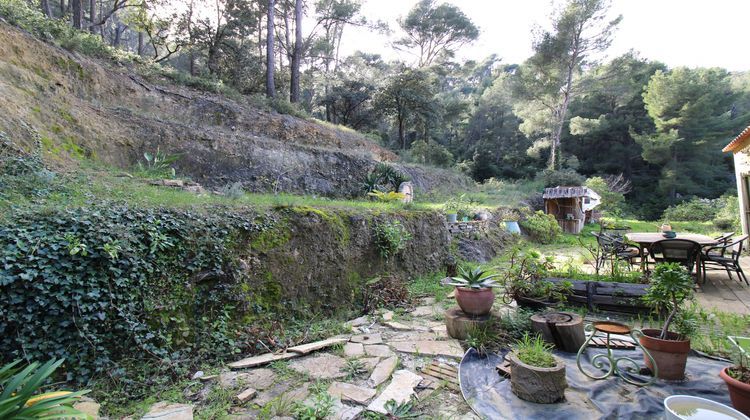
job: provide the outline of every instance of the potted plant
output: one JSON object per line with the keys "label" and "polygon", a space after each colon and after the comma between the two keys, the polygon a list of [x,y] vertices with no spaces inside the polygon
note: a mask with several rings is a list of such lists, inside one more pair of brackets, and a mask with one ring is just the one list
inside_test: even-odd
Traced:
{"label": "potted plant", "polygon": [[448,223],[453,223],[457,222],[458,215],[458,211],[461,206],[461,198],[456,199],[452,198],[445,202],[442,209],[446,212],[446,216]]}
{"label": "potted plant", "polygon": [[537,250],[532,250],[522,253],[516,249],[511,254],[509,267],[505,273],[502,283],[505,288],[506,303],[515,300],[518,305],[535,309],[540,309],[558,304],[567,300],[567,296],[572,290],[572,282],[566,281],[557,284],[544,279],[554,267],[553,258],[548,256],[544,258]]}
{"label": "potted plant", "polygon": [[[667,314],[665,321],[661,329],[642,329],[643,334],[639,339],[641,346],[648,350],[653,357],[657,366],[657,376],[662,379],[673,380],[680,380],[684,378],[684,372],[688,354],[690,349],[690,336],[694,334],[697,328],[696,322],[685,309],[684,304],[692,299],[694,282],[687,270],[677,263],[663,263],[656,265],[650,280],[650,285],[642,299],[661,314]],[[644,355],[644,361],[649,368],[654,371],[649,358]],[[674,326],[676,331],[670,331],[670,326]]]}
{"label": "potted plant", "polygon": [[495,296],[493,292],[492,288],[501,286],[492,279],[498,277],[497,273],[488,275],[488,271],[478,266],[472,270],[462,267],[459,270],[459,276],[447,278],[444,284],[455,286],[455,297],[458,305],[464,313],[474,316],[483,316],[489,313],[493,305]]}
{"label": "potted plant", "polygon": [[727,337],[735,348],[735,353],[736,365],[724,368],[718,375],[726,382],[733,407],[744,414],[750,416],[750,367],[748,362],[750,361],[750,337],[740,337],[731,336]]}
{"label": "potted plant", "polygon": [[518,223],[519,218],[519,214],[513,211],[508,209],[509,210],[504,210],[502,215],[502,219],[505,225],[506,231],[512,234],[521,234],[520,227]]}
{"label": "potted plant", "polygon": [[564,400],[564,391],[568,385],[566,379],[564,363],[551,353],[552,345],[548,344],[539,336],[530,337],[527,332],[523,338],[516,343],[513,349],[508,355],[511,373],[511,391],[520,398],[527,401],[546,404],[558,402]]}

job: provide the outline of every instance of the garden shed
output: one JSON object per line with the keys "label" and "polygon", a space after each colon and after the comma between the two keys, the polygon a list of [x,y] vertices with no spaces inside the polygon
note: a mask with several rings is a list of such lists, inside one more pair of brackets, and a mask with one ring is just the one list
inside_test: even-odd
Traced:
{"label": "garden shed", "polygon": [[750,126],[748,126],[731,141],[728,145],[723,148],[722,152],[732,152],[734,159],[735,174],[738,196],[740,217],[743,234],[750,232],[750,140]]}
{"label": "garden shed", "polygon": [[593,209],[600,204],[601,198],[597,193],[589,188],[580,186],[562,187],[558,186],[553,188],[546,188],[543,195],[545,212],[548,214],[554,215],[564,232],[576,234],[580,233],[585,223],[591,219],[591,214]]}

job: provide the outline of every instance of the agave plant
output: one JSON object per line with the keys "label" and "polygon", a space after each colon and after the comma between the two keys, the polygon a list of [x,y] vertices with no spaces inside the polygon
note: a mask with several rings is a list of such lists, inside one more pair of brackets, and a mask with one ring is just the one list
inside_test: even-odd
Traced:
{"label": "agave plant", "polygon": [[499,276],[499,274],[486,274],[490,271],[478,265],[476,268],[470,270],[463,267],[459,268],[459,277],[451,277],[449,281],[444,282],[445,285],[450,285],[459,287],[463,287],[475,289],[479,289],[495,287],[499,287],[502,286],[493,279]]}
{"label": "agave plant", "polygon": [[62,391],[39,393],[40,389],[50,375],[63,363],[64,359],[56,361],[51,360],[41,365],[37,362],[32,363],[23,369],[19,368],[20,360],[5,365],[0,368],[0,419],[29,419],[40,418],[51,419],[55,418],[82,419],[89,418],[86,414],[73,408],[72,404],[77,401],[79,397],[89,391],[70,392]]}

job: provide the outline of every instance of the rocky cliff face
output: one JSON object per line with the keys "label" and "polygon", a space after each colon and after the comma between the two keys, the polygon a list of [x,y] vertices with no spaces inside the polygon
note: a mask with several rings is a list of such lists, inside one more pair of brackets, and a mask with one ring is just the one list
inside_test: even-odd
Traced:
{"label": "rocky cliff face", "polygon": [[252,105],[249,97],[230,98],[173,85],[163,80],[147,81],[125,65],[95,60],[77,55],[34,38],[0,20],[0,129],[21,145],[29,147],[29,127],[41,135],[46,159],[59,167],[75,166],[81,158],[91,158],[116,167],[127,168],[135,164],[145,152],[161,151],[182,156],[175,166],[178,173],[213,188],[240,181],[248,191],[279,191],[337,196],[354,196],[364,175],[379,161],[393,162],[411,175],[419,191],[429,191],[438,188],[462,188],[470,183],[468,179],[453,172],[398,164],[396,155],[355,132],[268,111]]}

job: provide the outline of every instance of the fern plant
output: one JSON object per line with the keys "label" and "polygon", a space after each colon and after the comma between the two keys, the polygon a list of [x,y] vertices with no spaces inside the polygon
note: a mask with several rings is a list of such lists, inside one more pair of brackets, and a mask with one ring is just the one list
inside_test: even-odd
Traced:
{"label": "fern plant", "polygon": [[39,393],[40,389],[46,381],[65,360],[51,360],[41,365],[37,362],[32,363],[23,369],[19,368],[20,360],[4,365],[0,370],[0,419],[32,419],[37,418],[52,419],[57,418],[88,419],[87,415],[73,408],[72,404],[82,395],[90,391],[82,391],[74,392],[62,391]]}

